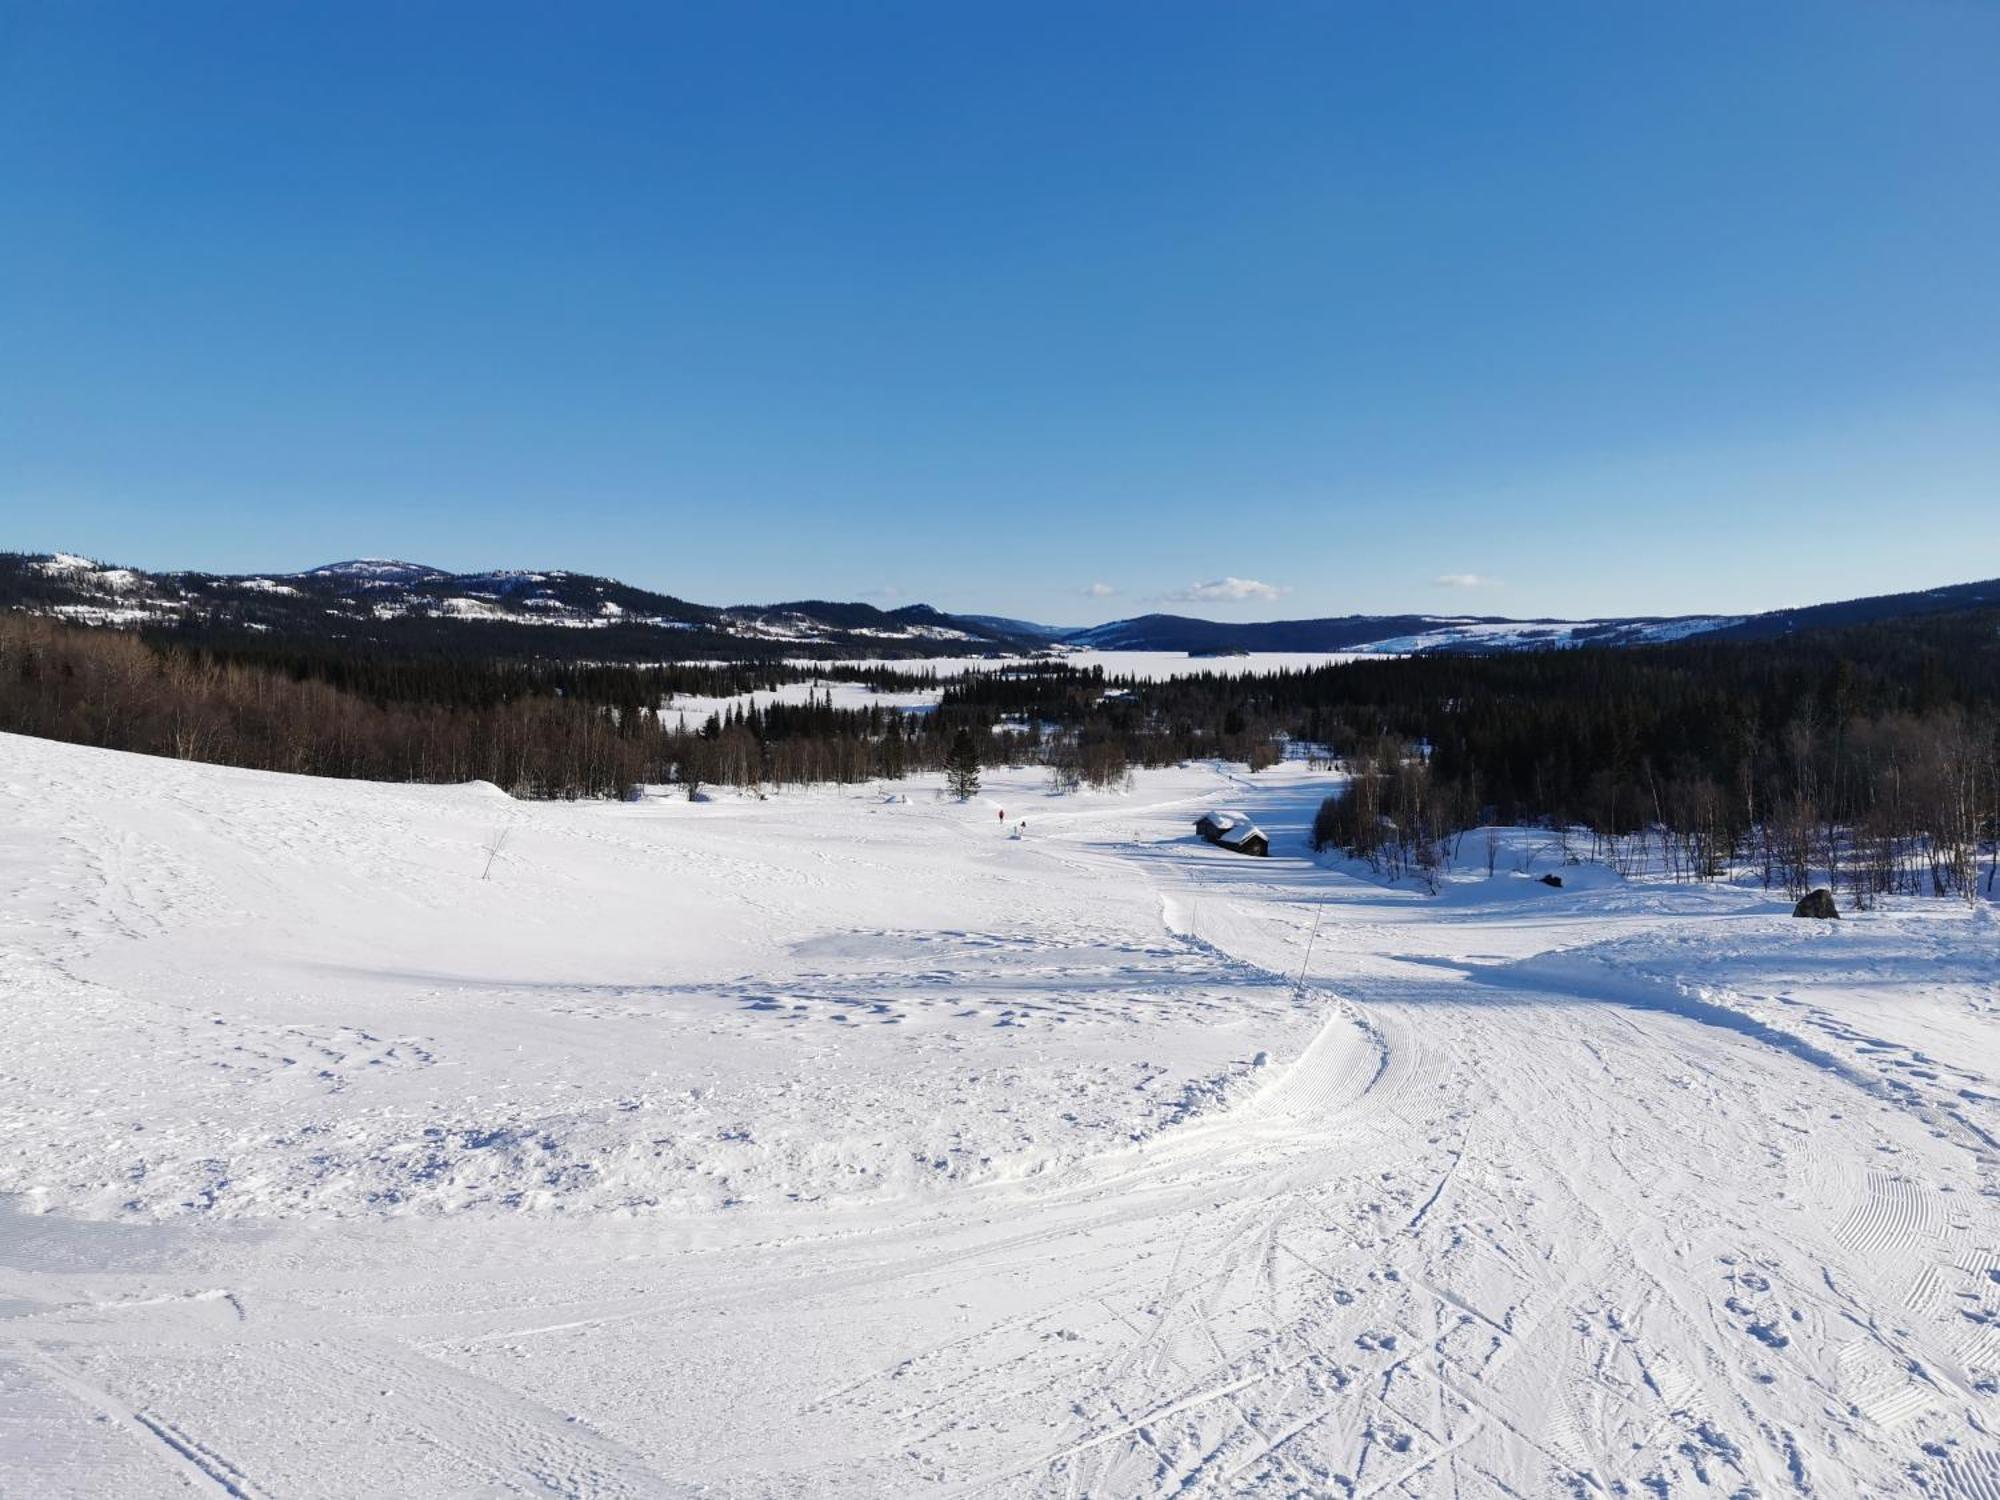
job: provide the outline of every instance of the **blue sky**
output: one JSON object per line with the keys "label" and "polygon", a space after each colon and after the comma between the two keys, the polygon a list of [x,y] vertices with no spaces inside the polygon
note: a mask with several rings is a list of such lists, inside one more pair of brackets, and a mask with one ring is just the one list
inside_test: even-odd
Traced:
{"label": "blue sky", "polygon": [[2000,7],[1966,0],[1551,5],[1203,4],[427,6],[50,3],[0,11],[0,547],[76,550],[140,565],[275,570],[365,553],[462,566],[570,566],[717,603],[807,596],[913,600],[1076,623],[1164,608],[1238,618],[1403,610],[1586,614],[1752,609],[2000,575]]}

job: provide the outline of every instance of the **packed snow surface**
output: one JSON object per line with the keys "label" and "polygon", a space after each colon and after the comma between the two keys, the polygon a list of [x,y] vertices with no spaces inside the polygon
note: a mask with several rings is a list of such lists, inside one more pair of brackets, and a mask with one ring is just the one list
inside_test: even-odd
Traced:
{"label": "packed snow surface", "polygon": [[[517,804],[490,787],[426,788],[283,778],[0,737],[0,1494],[27,1496],[1967,1495],[2000,1493],[2000,1211],[1995,1202],[2000,931],[1990,910],[1911,902],[1815,924],[1753,889],[1674,887],[1572,865],[1559,892],[1535,881],[1560,856],[1545,837],[1505,836],[1489,879],[1480,835],[1436,898],[1306,854],[1303,831],[1329,779],[1293,762],[1251,778],[1221,765],[1142,774],[1130,793],[1054,797],[1038,773],[997,773],[963,806],[924,781],[709,803]],[[1268,861],[1199,842],[1191,820],[1211,805],[1240,808],[1272,835]]]}

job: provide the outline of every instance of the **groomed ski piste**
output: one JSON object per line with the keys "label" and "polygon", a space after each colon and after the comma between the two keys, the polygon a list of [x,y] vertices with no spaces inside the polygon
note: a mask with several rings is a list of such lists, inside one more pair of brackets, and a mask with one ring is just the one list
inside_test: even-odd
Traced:
{"label": "groomed ski piste", "polygon": [[[1038,771],[993,771],[972,803],[944,800],[934,780],[700,802],[522,804],[489,787],[386,786],[251,773],[0,737],[0,1493],[10,1497],[691,1496],[2000,1496],[1999,924],[1991,907],[1908,899],[1824,923],[1751,886],[1682,886],[1561,863],[1547,835],[1509,831],[1490,879],[1479,834],[1437,897],[1309,855],[1304,830],[1334,777],[1296,765],[1141,772],[1131,791],[1052,796]],[[1243,809],[1272,837],[1272,858],[1247,859],[1198,841],[1191,820],[1210,805]]]}

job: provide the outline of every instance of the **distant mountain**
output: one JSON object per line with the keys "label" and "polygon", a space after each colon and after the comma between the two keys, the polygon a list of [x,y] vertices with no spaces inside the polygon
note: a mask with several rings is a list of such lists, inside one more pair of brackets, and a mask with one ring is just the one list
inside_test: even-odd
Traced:
{"label": "distant mountain", "polygon": [[616,661],[730,659],[804,653],[852,656],[999,655],[1033,649],[1047,642],[917,605],[887,612],[870,605],[813,601],[719,608],[633,587],[611,579],[563,571],[503,570],[463,573],[397,559],[355,559],[291,573],[238,575],[191,572],[150,573],[70,555],[0,554],[0,607],[20,608],[89,624],[170,629],[194,639],[262,638],[290,643],[361,642],[394,648],[461,650],[493,655]]}
{"label": "distant mountain", "polygon": [[1585,646],[1632,646],[1684,640],[1772,639],[1807,630],[1827,629],[2000,605],[2000,579],[1916,592],[1878,596],[1744,616],[1701,615],[1574,620],[1432,615],[1354,616],[1275,622],[1220,622],[1161,614],[1114,622],[1062,635],[1064,643],[1107,650],[1409,653],[1555,649]]}
{"label": "distant mountain", "polygon": [[2000,608],[2000,578],[1915,592],[1877,596],[1763,613],[1745,618],[1711,634],[1728,639],[1769,639],[1806,631],[1869,624],[1888,619],[1913,618],[1985,608]]}
{"label": "distant mountain", "polygon": [[412,583],[417,581],[450,576],[444,570],[426,565],[388,559],[351,559],[314,568],[299,576],[316,579],[341,580],[358,583]]}
{"label": "distant mountain", "polygon": [[1021,639],[1012,632],[990,629],[968,617],[952,617],[921,603],[886,612],[869,604],[811,600],[763,606],[735,606],[720,612],[722,620],[736,633],[774,640],[816,640],[832,634],[843,634],[864,643],[885,641],[902,644],[916,643],[960,650],[977,644],[1018,645]]}
{"label": "distant mountain", "polygon": [[960,619],[1009,635],[1051,641],[1060,641],[1084,634],[1083,628],[1051,626],[1008,617],[987,615],[960,615]]}
{"label": "distant mountain", "polygon": [[1569,621],[1553,619],[1518,620],[1499,617],[1411,615],[1337,617],[1291,621],[1234,623],[1160,614],[1113,622],[1063,636],[1064,643],[1108,650],[1394,653],[1547,649],[1591,645],[1630,645],[1684,638],[1738,625],[1743,617],[1700,616]]}
{"label": "distant mountain", "polygon": [[353,559],[288,574],[148,573],[67,554],[0,554],[0,604],[90,624],[168,629],[194,640],[266,639],[275,644],[363,643],[400,649],[597,661],[744,659],[791,655],[849,657],[1006,656],[1068,647],[1210,654],[1245,652],[1381,653],[1480,652],[1655,644],[1668,641],[1753,639],[2000,605],[2000,579],[1740,616],[1701,615],[1573,620],[1418,614],[1360,615],[1240,624],[1158,613],[1077,630],[997,616],[948,614],[919,603],[887,611],[866,603],[802,600],[763,605],[708,606],[590,575],[560,571],[499,570],[463,573],[398,559]]}

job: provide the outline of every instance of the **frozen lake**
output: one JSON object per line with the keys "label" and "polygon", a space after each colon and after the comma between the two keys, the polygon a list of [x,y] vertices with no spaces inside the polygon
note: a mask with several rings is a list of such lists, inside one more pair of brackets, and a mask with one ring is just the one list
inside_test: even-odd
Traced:
{"label": "frozen lake", "polygon": [[[1078,668],[1100,667],[1106,674],[1154,681],[1199,674],[1240,675],[1288,670],[1294,671],[1348,661],[1371,659],[1367,653],[1261,652],[1242,656],[1192,657],[1182,652],[1107,651],[1085,650],[1065,652],[1056,661]],[[934,670],[942,676],[984,670],[1035,659],[939,658],[904,660],[875,660],[851,664],[919,670]],[[798,658],[792,665],[818,666],[816,659]]]}

